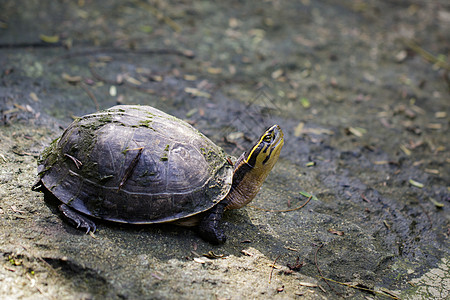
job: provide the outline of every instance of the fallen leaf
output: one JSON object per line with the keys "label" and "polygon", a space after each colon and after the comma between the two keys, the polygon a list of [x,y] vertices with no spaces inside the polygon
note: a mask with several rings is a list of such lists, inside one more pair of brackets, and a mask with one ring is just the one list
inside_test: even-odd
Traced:
{"label": "fallen leaf", "polygon": [[213,259],[224,258],[224,255],[222,254],[216,254],[212,251],[210,251],[206,254],[203,254],[203,256],[208,258]]}
{"label": "fallen leaf", "polygon": [[205,264],[207,262],[205,260],[201,258],[196,257],[192,260],[195,260],[193,261],[201,264]]}
{"label": "fallen leaf", "polygon": [[141,85],[142,83],[138,80],[130,76],[125,76],[125,80],[130,83],[136,85]]}
{"label": "fallen leaf", "polygon": [[197,80],[197,76],[193,75],[192,75],[187,74],[183,75],[184,80],[189,81],[193,81]]}
{"label": "fallen leaf", "polygon": [[329,232],[336,235],[341,236],[345,235],[344,234],[344,233],[343,231],[339,231],[332,228],[328,229],[328,231]]}
{"label": "fallen leaf", "polygon": [[76,83],[81,82],[82,78],[81,76],[72,76],[66,73],[63,73],[62,76],[63,79],[72,84]]}
{"label": "fallen leaf", "polygon": [[423,188],[424,186],[424,184],[419,182],[412,179],[409,179],[409,183],[413,186],[420,188]]}
{"label": "fallen leaf", "polygon": [[403,50],[402,50],[396,54],[395,57],[396,61],[399,62],[399,63],[404,61],[407,57],[407,51]]}
{"label": "fallen leaf", "polygon": [[373,164],[378,165],[382,165],[389,164],[389,161],[374,161]]}
{"label": "fallen leaf", "polygon": [[307,163],[304,165],[307,167],[312,167],[316,165],[316,162],[312,161]]}
{"label": "fallen leaf", "polygon": [[435,130],[439,130],[442,129],[442,124],[438,123],[429,123],[428,125],[427,123],[427,128]]}
{"label": "fallen leaf", "polygon": [[59,36],[55,35],[54,36],[50,36],[42,34],[39,35],[41,36],[39,36],[42,41],[48,43],[55,43],[59,42]]}
{"label": "fallen leaf", "polygon": [[117,94],[117,90],[116,86],[112,85],[111,87],[110,85],[109,94],[113,97],[115,97]]}
{"label": "fallen leaf", "polygon": [[302,134],[302,130],[303,130],[305,123],[303,122],[301,122],[295,127],[294,132],[294,136],[298,137]]}
{"label": "fallen leaf", "polygon": [[334,132],[328,129],[322,128],[306,128],[304,129],[303,129],[302,133],[306,134],[307,133],[318,135],[326,134],[327,135],[333,135],[334,133]]}
{"label": "fallen leaf", "polygon": [[425,168],[424,171],[428,173],[436,175],[440,174],[440,171],[436,169],[431,169]]}
{"label": "fallen leaf", "polygon": [[447,117],[447,113],[444,111],[440,111],[435,113],[435,118],[442,119],[440,118],[445,118]]}
{"label": "fallen leaf", "polygon": [[221,74],[222,72],[222,68],[209,67],[208,69],[207,67],[207,72],[214,75]]}
{"label": "fallen leaf", "polygon": [[279,269],[282,267],[277,265],[276,265],[272,263],[271,263],[269,264],[268,265],[268,266],[274,269]]}
{"label": "fallen leaf", "polygon": [[275,70],[273,73],[272,71],[271,77],[274,79],[276,79],[282,76],[284,71],[282,69],[279,69]]}
{"label": "fallen leaf", "polygon": [[301,103],[304,108],[309,108],[311,106],[310,101],[306,98],[302,97],[300,100]]}
{"label": "fallen leaf", "polygon": [[318,287],[318,285],[313,283],[305,282],[299,282],[299,285],[307,287]]}
{"label": "fallen leaf", "polygon": [[195,88],[194,88],[187,87],[183,90],[187,93],[193,96],[208,98],[212,97],[211,96],[209,93],[201,91]]}
{"label": "fallen leaf", "polygon": [[354,136],[361,137],[366,133],[367,133],[367,130],[363,128],[357,127],[350,127],[346,128],[346,130],[347,132],[354,135]]}
{"label": "fallen leaf", "polygon": [[191,117],[196,113],[198,112],[198,109],[196,108],[194,108],[190,110],[186,113],[186,118],[190,118]]}
{"label": "fallen leaf", "polygon": [[412,152],[404,145],[400,145],[400,149],[408,156],[410,156]]}
{"label": "fallen leaf", "polygon": [[434,199],[430,197],[431,198],[429,198],[432,203],[438,208],[442,208],[444,207],[444,203],[439,202]]}
{"label": "fallen leaf", "polygon": [[29,95],[31,99],[35,102],[38,102],[39,100],[39,99],[36,94],[37,93],[31,92]]}

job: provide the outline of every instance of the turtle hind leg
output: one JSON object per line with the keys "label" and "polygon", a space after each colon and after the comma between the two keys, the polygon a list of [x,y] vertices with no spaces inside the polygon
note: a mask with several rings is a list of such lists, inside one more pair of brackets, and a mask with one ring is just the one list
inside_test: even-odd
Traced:
{"label": "turtle hind leg", "polygon": [[220,227],[220,221],[224,212],[226,204],[220,203],[214,207],[209,211],[205,215],[201,221],[198,227],[200,236],[205,240],[213,244],[221,244],[226,241],[226,237],[223,231]]}
{"label": "turtle hind leg", "polygon": [[90,231],[94,233],[96,231],[96,227],[95,223],[86,217],[83,216],[65,204],[61,204],[58,208],[69,222],[77,228],[82,228],[86,229],[86,233],[87,235]]}

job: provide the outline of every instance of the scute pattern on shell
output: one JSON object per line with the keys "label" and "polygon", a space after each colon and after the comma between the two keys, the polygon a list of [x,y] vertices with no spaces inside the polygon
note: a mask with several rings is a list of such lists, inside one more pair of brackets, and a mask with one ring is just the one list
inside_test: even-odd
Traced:
{"label": "scute pattern on shell", "polygon": [[115,107],[77,119],[68,127],[59,140],[53,143],[44,153],[38,168],[43,185],[62,202],[82,213],[99,218],[117,222],[145,224],[167,222],[194,215],[209,209],[224,198],[231,188],[232,168],[227,161],[223,150],[187,123],[152,107],[125,105]]}

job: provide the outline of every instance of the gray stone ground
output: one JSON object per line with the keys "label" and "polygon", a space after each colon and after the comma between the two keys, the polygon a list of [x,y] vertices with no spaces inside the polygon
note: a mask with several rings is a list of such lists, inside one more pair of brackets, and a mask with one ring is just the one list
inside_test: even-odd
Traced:
{"label": "gray stone ground", "polygon": [[[4,1],[0,1],[0,143],[0,298],[11,299],[268,299],[336,299],[342,296],[353,299],[445,299],[449,297],[449,150],[449,75],[450,5],[445,1],[229,1],[225,2],[195,1]],[[266,126],[276,122],[284,129],[286,142],[280,160],[251,206],[225,214],[224,223],[229,240],[222,246],[213,246],[199,239],[194,230],[169,225],[151,226],[128,226],[99,222],[95,236],[83,235],[60,218],[56,201],[30,190],[36,176],[36,160],[42,149],[61,134],[74,117],[119,104],[149,104],[190,122],[233,155],[239,155]],[[316,196],[302,208],[294,210],[308,200],[304,193]],[[222,257],[213,259],[203,256],[211,251]],[[333,280],[326,283],[320,276]]]}

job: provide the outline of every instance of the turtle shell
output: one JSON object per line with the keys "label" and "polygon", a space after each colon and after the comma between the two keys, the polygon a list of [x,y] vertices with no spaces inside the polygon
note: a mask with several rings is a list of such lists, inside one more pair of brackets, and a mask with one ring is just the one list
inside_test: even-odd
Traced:
{"label": "turtle shell", "polygon": [[65,131],[61,137],[53,142],[43,153],[39,161],[38,172],[43,185],[62,202],[81,213],[98,218],[117,222],[143,224],[168,222],[195,215],[210,209],[227,195],[231,187],[233,168],[228,162],[223,150],[187,123],[150,106],[119,105],[103,111],[81,117],[73,122]]}

